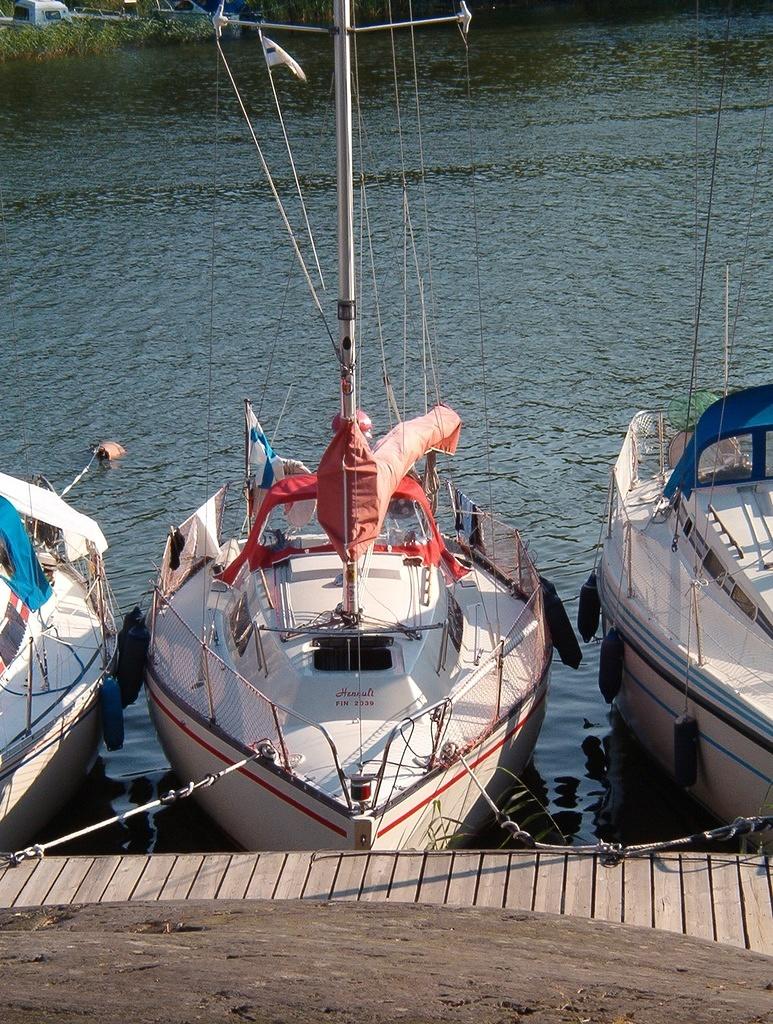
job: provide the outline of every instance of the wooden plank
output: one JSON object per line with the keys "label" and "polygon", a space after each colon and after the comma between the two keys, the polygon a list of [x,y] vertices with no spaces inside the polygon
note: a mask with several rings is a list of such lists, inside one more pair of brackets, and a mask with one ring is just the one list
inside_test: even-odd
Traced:
{"label": "wooden plank", "polygon": [[424,860],[424,854],[405,851],[398,854],[387,899],[396,902],[415,902],[417,896]]}
{"label": "wooden plank", "polygon": [[594,872],[595,859],[593,855],[567,855],[564,888],[565,892],[563,909],[563,913],[574,916],[590,918],[593,914]]}
{"label": "wooden plank", "polygon": [[654,928],[682,933],[684,929],[682,902],[681,869],[679,856],[674,854],[654,856],[652,864],[653,872],[653,912]]}
{"label": "wooden plank", "polygon": [[566,859],[565,854],[538,853],[537,874],[534,895],[534,912],[558,914],[562,913]]}
{"label": "wooden plank", "polygon": [[258,855],[254,853],[236,853],[232,855],[216,899],[235,899],[239,900],[243,898],[258,860]]}
{"label": "wooden plank", "polygon": [[735,856],[731,858],[712,854],[709,859],[711,875],[712,896],[715,915],[716,941],[735,946],[746,947],[746,942],[744,933],[738,860]]}
{"label": "wooden plank", "polygon": [[177,855],[174,864],[158,897],[160,901],[183,900],[187,898],[204,858],[202,854]]}
{"label": "wooden plank", "polygon": [[683,854],[681,858],[682,889],[684,904],[684,933],[690,936],[710,940],[714,940],[714,926],[708,857],[704,854]]}
{"label": "wooden plank", "polygon": [[623,865],[624,888],[623,893],[623,921],[627,924],[631,924],[646,927],[652,927],[653,922],[652,899],[652,866],[650,857],[638,858],[626,859]]}
{"label": "wooden plank", "polygon": [[308,875],[312,855],[311,851],[289,852],[273,897],[275,899],[299,899],[303,890]]}
{"label": "wooden plank", "polygon": [[449,905],[470,906],[474,905],[480,869],[482,855],[478,853],[466,852],[455,852],[453,860],[445,902]]}
{"label": "wooden plank", "polygon": [[14,901],[40,862],[36,859],[27,859],[16,865],[7,867],[0,878],[0,907],[5,908],[11,907]]}
{"label": "wooden plank", "polygon": [[501,908],[504,904],[510,861],[509,853],[483,853],[481,861],[475,902],[476,906]]}
{"label": "wooden plank", "polygon": [[120,855],[109,855],[95,858],[89,870],[74,896],[72,903],[98,903],[101,899],[105,890],[121,860]]}
{"label": "wooden plank", "polygon": [[511,854],[506,896],[505,897],[505,907],[532,911],[534,903],[534,893],[537,874],[537,855],[532,853],[525,853],[515,852]]}
{"label": "wooden plank", "polygon": [[309,871],[302,894],[303,899],[322,901],[328,901],[343,854],[331,851],[321,851],[312,855]]}
{"label": "wooden plank", "polygon": [[55,858],[45,858],[39,862],[37,869],[33,872],[13,903],[13,907],[32,906],[40,906],[44,904],[48,893],[64,867],[67,858],[53,857]]}
{"label": "wooden plank", "polygon": [[171,854],[154,854],[149,857],[148,862],[130,897],[130,901],[139,901],[143,900],[154,901],[158,900],[168,877],[174,865],[175,855]]}
{"label": "wooden plank", "polygon": [[111,902],[128,901],[134,888],[146,865],[148,857],[143,855],[129,855],[122,857],[102,895],[99,903]]}
{"label": "wooden plank", "polygon": [[94,858],[88,857],[72,857],[67,859],[62,871],[48,894],[48,902],[56,904],[69,904],[72,900],[80,885],[94,862]]}
{"label": "wooden plank", "polygon": [[245,899],[271,899],[278,881],[287,855],[284,853],[272,852],[270,853],[261,853],[249,884],[245,895]]}
{"label": "wooden plank", "polygon": [[428,852],[425,859],[423,874],[417,896],[418,902],[433,904],[445,904],[453,858],[453,854],[446,852]]}
{"label": "wooden plank", "polygon": [[342,857],[330,896],[330,900],[358,900],[368,860],[367,855],[357,854],[346,854]]}
{"label": "wooden plank", "polygon": [[622,922],[623,916],[623,888],[624,870],[622,862],[615,864],[604,864],[601,858],[594,857],[595,865],[595,877],[593,911],[592,918],[614,922]]}
{"label": "wooden plank", "polygon": [[768,861],[763,857],[742,857],[739,863],[739,868],[743,898],[743,912],[749,949],[769,956],[773,955],[773,907],[771,903],[771,893]]}
{"label": "wooden plank", "polygon": [[366,901],[382,901],[386,900],[389,890],[396,859],[396,855],[392,853],[372,853],[369,858],[361,888],[360,899]]}
{"label": "wooden plank", "polygon": [[203,899],[215,899],[231,859],[231,854],[206,854],[188,895],[188,900]]}

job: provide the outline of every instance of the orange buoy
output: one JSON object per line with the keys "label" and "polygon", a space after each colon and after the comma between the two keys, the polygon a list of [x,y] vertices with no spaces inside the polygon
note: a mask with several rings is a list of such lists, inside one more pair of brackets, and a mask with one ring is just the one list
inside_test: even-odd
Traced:
{"label": "orange buoy", "polygon": [[126,453],[126,449],[118,442],[114,441],[103,441],[93,447],[94,453],[99,460],[111,460],[122,457]]}

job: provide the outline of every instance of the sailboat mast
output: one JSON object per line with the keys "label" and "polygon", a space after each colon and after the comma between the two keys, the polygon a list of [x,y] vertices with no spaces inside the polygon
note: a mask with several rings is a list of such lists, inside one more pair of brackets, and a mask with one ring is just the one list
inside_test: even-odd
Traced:
{"label": "sailboat mast", "polygon": [[[356,416],[355,345],[355,271],[353,205],[352,110],[350,39],[351,15],[351,0],[334,0],[334,43],[336,111],[338,209],[339,288],[338,297],[339,350],[341,381],[341,412],[345,419],[354,420]],[[344,577],[343,610],[346,615],[357,617],[357,559],[346,559]],[[350,506],[349,482],[345,472],[344,502],[347,513]]]}

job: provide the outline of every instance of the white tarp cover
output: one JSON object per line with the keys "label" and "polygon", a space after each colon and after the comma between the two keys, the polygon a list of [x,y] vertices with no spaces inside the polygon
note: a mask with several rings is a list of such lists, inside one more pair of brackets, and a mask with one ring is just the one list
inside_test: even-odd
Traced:
{"label": "white tarp cover", "polygon": [[159,582],[162,593],[167,594],[175,592],[202,561],[216,558],[220,549],[219,536],[224,504],[228,485],[224,485],[216,493],[177,528],[178,541],[181,545],[178,552],[177,568],[173,569],[171,565],[172,537],[168,538],[164,553]]}
{"label": "white tarp cover", "polygon": [[30,517],[59,529],[63,532],[68,555],[71,560],[81,557],[85,557],[88,553],[86,542],[90,541],[101,554],[108,548],[107,542],[101,530],[95,521],[74,509],[54,492],[0,472],[0,494],[13,504],[20,515]]}

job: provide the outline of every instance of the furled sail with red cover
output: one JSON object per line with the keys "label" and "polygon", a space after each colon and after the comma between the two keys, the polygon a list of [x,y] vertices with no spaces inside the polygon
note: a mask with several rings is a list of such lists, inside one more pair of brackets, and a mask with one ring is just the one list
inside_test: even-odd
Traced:
{"label": "furled sail with red cover", "polygon": [[429,451],[436,450],[454,454],[461,431],[461,419],[450,407],[438,405],[425,415],[399,424],[371,449],[356,422],[344,421],[336,432],[321,460],[318,471],[318,518],[342,560],[359,558],[380,533],[392,495],[402,479],[416,462]]}

